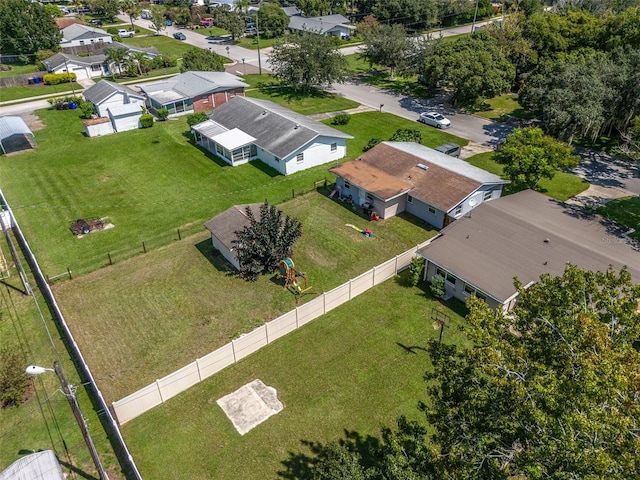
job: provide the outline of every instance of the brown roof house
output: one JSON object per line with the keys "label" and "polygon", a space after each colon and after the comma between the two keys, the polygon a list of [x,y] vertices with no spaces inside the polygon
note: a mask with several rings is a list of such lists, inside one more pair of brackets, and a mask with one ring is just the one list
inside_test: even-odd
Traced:
{"label": "brown roof house", "polygon": [[440,229],[482,203],[500,197],[503,185],[509,183],[498,176],[473,166],[466,162],[413,142],[383,142],[366,152],[358,159],[329,169],[337,177],[336,186],[342,199],[351,197],[353,203],[375,211],[384,219],[405,211]]}
{"label": "brown roof house", "polygon": [[624,229],[596,215],[586,216],[574,207],[562,203],[531,190],[527,190],[479,205],[470,213],[447,227],[427,245],[417,252],[426,259],[425,279],[430,279],[437,274],[445,279],[446,295],[463,300],[474,294],[483,299],[493,308],[501,308],[506,312],[513,308],[517,300],[514,278],[518,279],[525,287],[538,281],[542,274],[562,275],[567,262],[590,271],[606,271],[611,264],[617,270],[627,265],[634,283],[640,283],[640,247],[626,238]]}
{"label": "brown roof house", "polygon": [[211,233],[213,247],[221,253],[225,259],[229,261],[236,270],[240,270],[240,265],[235,253],[235,246],[233,242],[237,239],[236,231],[240,231],[250,224],[246,211],[247,207],[251,208],[257,221],[260,219],[260,211],[261,203],[236,205],[223,212],[207,221],[204,225]]}

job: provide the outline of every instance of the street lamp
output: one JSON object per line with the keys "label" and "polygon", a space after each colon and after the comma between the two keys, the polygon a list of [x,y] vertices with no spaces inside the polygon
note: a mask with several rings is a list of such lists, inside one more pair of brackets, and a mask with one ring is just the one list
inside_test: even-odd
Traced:
{"label": "street lamp", "polygon": [[243,73],[246,77],[246,70],[245,59],[243,56],[242,60],[243,68]]}
{"label": "street lamp", "polygon": [[230,54],[230,47],[228,46],[226,46],[227,57],[230,58],[229,56]]}
{"label": "street lamp", "polygon": [[379,106],[379,110],[381,113],[383,106],[384,108],[384,104],[381,103]]}
{"label": "street lamp", "polygon": [[259,11],[261,7],[261,2],[259,2],[258,7],[258,12],[256,12],[256,21],[255,19],[256,27],[257,43],[258,61],[259,73],[261,76],[262,72],[261,63],[260,49],[260,45],[259,24],[259,18],[260,14]]}
{"label": "street lamp", "polygon": [[109,480],[100,460],[96,449],[87,427],[86,422],[83,416],[76,398],[74,387],[69,384],[58,362],[56,360],[53,365],[53,369],[46,368],[34,365],[28,366],[25,371],[29,375],[39,375],[49,371],[55,372],[59,379],[64,394],[69,402],[74,415],[98,472],[100,480]]}

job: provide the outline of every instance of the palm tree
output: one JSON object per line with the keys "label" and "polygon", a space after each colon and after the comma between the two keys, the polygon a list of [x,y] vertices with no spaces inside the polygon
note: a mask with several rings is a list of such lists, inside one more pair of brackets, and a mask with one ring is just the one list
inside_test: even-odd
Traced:
{"label": "palm tree", "polygon": [[129,16],[131,24],[131,30],[134,31],[134,20],[140,17],[141,10],[138,3],[138,0],[123,0],[120,5],[120,8],[123,13]]}
{"label": "palm tree", "polygon": [[[106,61],[109,65],[109,68],[111,63],[115,63],[118,68],[118,72],[121,76],[122,73],[121,66],[122,63],[128,55],[128,49],[124,47],[120,47],[116,48],[106,48],[104,51],[107,57]],[[115,73],[113,76],[115,77]]]}

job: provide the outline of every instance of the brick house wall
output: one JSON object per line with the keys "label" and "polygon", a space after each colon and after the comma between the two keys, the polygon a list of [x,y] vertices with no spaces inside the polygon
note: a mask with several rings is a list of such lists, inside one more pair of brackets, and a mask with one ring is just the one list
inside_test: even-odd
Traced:
{"label": "brick house wall", "polygon": [[244,96],[244,88],[238,88],[238,89],[219,92],[213,94],[200,96],[193,99],[194,112],[209,111],[224,104],[234,96]]}

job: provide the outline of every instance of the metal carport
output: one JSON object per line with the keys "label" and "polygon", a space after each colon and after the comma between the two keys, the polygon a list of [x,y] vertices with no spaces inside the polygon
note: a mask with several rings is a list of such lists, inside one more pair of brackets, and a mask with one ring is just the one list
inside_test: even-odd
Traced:
{"label": "metal carport", "polygon": [[5,155],[11,153],[28,149],[36,148],[36,144],[34,135],[21,117],[13,116],[7,116],[5,117],[0,117],[0,147]]}

